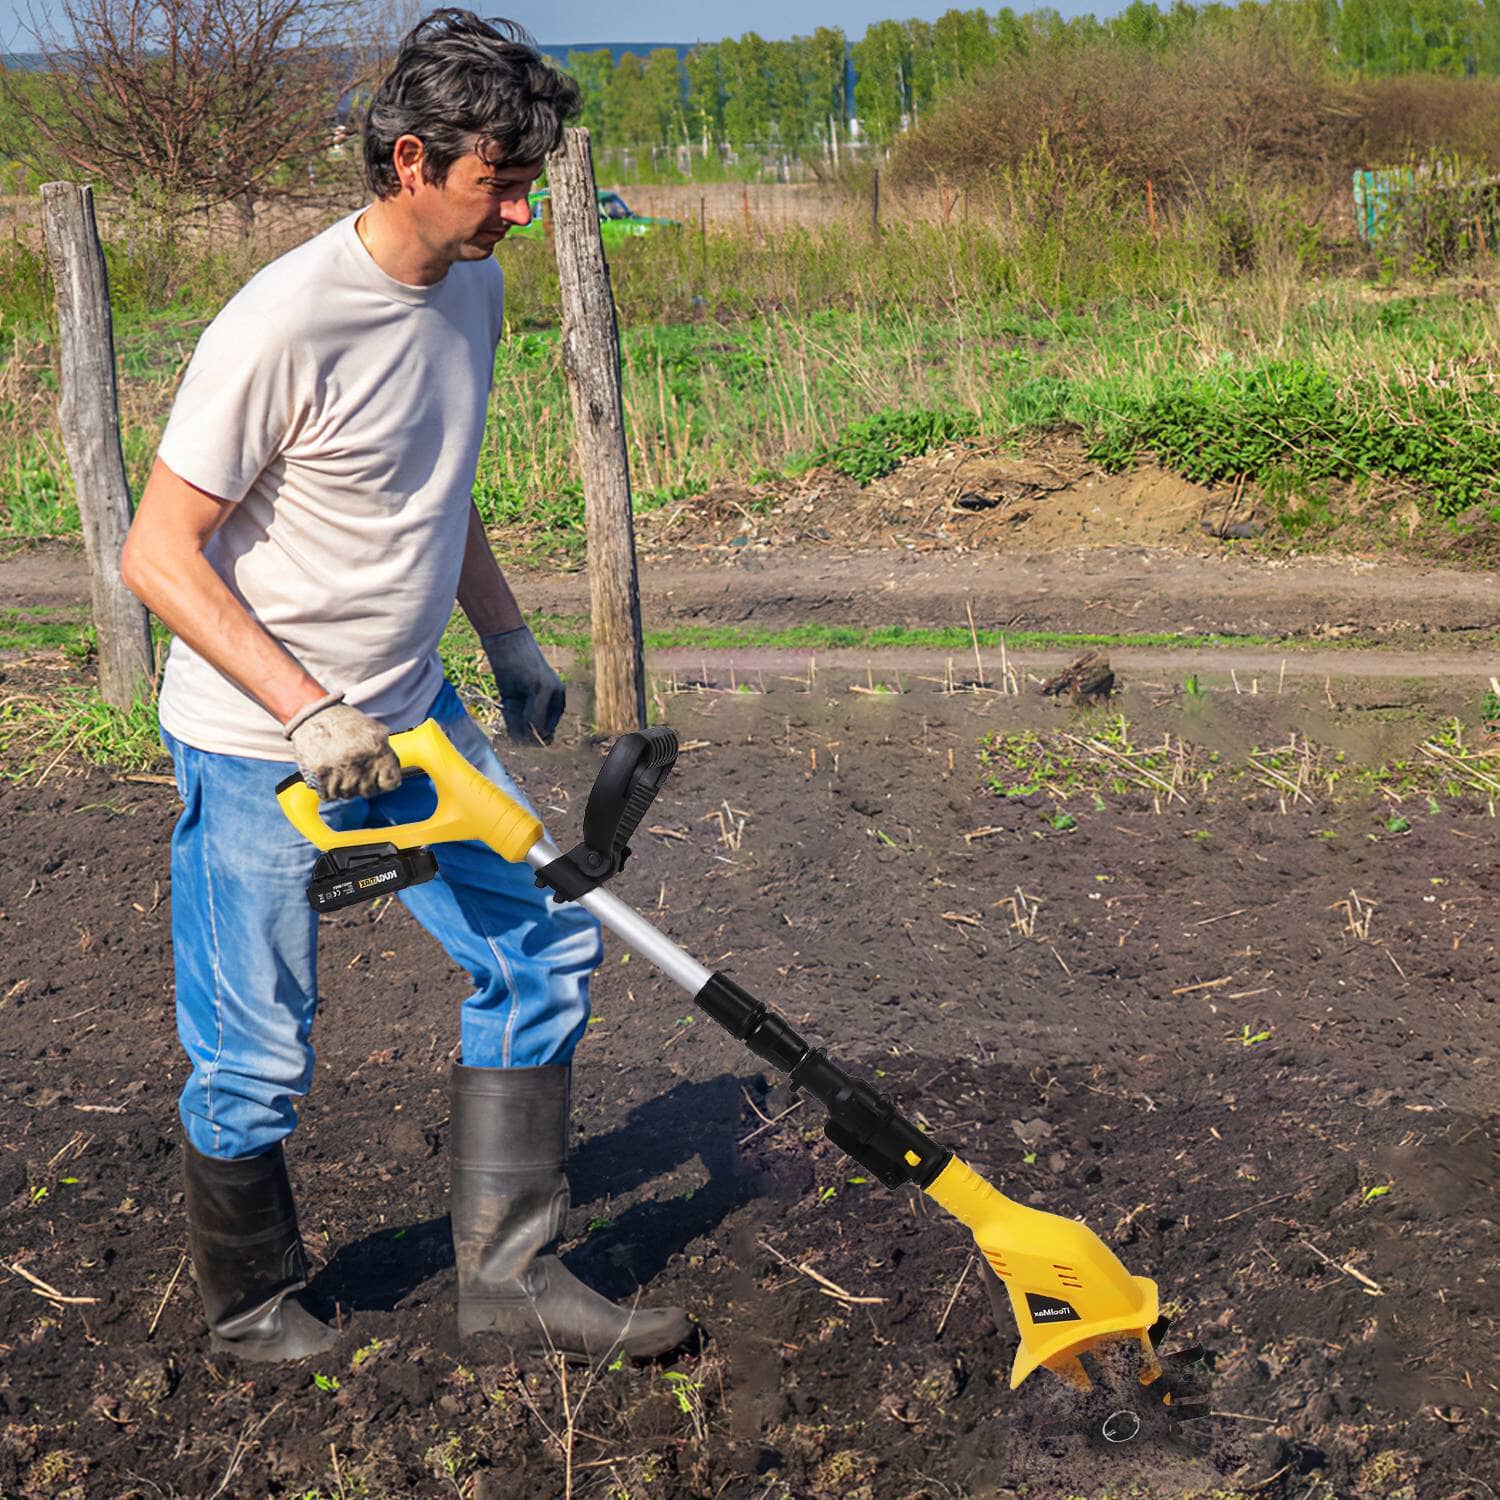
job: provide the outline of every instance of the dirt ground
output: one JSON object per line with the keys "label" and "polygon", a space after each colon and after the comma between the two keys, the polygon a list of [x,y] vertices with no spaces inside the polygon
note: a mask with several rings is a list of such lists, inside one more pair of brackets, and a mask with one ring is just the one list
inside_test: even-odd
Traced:
{"label": "dirt ground", "polygon": [[[1072,801],[1074,827],[1059,829],[1045,797],[1001,800],[984,786],[978,741],[997,727],[1091,724],[1084,710],[910,683],[899,696],[857,692],[864,674],[818,673],[815,685],[771,676],[764,692],[678,691],[664,701],[686,745],[617,891],[706,963],[729,970],[1020,1200],[1086,1218],[1136,1272],[1156,1278],[1180,1338],[1210,1347],[1213,1416],[1192,1440],[1136,1451],[1054,1433],[1073,1399],[1044,1372],[1009,1392],[1014,1327],[992,1323],[966,1233],[917,1193],[883,1191],[819,1137],[819,1116],[611,938],[579,1059],[569,1263],[613,1296],[680,1300],[702,1320],[701,1348],[660,1366],[518,1374],[503,1350],[456,1343],[445,1201],[446,1077],[465,980],[397,906],[362,908],[324,922],[318,1075],[289,1150],[323,1309],[345,1329],[335,1350],[309,1366],[243,1369],[209,1351],[187,1275],[174,1102],[184,1072],[172,1029],[167,848],[176,801],[169,785],[62,772],[0,790],[0,1029],[6,1109],[0,1161],[5,1247],[0,1300],[0,1492],[22,1496],[902,1497],[1188,1496],[1491,1498],[1496,1475],[1495,825],[1482,806],[1416,804],[1398,833],[1382,807],[1323,803],[1283,816],[1272,794],[1232,796],[1157,816],[1140,793]],[[556,838],[572,834],[600,752],[576,731],[559,745],[509,756]],[[1312,678],[1282,697],[1218,694],[1214,711],[1246,740],[1318,708]],[[1182,704],[1139,678],[1121,703],[1144,727],[1181,722]],[[1353,722],[1385,689],[1345,684],[1325,713]],[[1371,920],[1353,931],[1351,891]]]}

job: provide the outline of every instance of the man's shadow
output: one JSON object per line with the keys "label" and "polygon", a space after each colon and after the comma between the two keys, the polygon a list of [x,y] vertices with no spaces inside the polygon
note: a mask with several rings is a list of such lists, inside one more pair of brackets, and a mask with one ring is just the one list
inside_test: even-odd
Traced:
{"label": "man's shadow", "polygon": [[[583,1233],[592,1205],[597,1219],[605,1218],[600,1200],[619,1197],[701,1158],[708,1183],[669,1187],[665,1197],[648,1196],[601,1224],[564,1258],[571,1269],[595,1289],[615,1300],[626,1299],[661,1272],[671,1257],[714,1229],[738,1208],[767,1192],[767,1186],[742,1157],[737,1141],[744,1130],[742,1089],[753,1081],[725,1074],[705,1083],[680,1082],[667,1093],[635,1108],[624,1123],[607,1134],[591,1138],[572,1154],[566,1167],[574,1199],[566,1233],[573,1238]],[[424,1282],[455,1263],[447,1215],[394,1229],[383,1229],[341,1248],[313,1281],[308,1293],[314,1306],[331,1313],[336,1302],[346,1310],[393,1310]]]}

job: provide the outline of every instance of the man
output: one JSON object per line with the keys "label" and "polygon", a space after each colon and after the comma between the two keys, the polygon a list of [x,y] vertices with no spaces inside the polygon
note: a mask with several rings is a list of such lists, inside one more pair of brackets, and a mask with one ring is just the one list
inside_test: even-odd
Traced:
{"label": "man", "polygon": [[[215,1344],[251,1360],[297,1359],[329,1347],[335,1335],[296,1298],[307,1277],[282,1150],[312,1075],[317,923],[304,895],[315,853],[278,813],[273,788],[294,767],[320,791],[329,823],[340,828],[402,824],[431,810],[431,785],[404,785],[388,736],[434,716],[463,755],[515,797],[521,795],[443,677],[435,646],[457,599],[481,637],[512,736],[550,741],[564,706],[563,687],[541,653],[491,552],[471,497],[502,317],[503,276],[491,253],[510,227],[529,223],[528,194],[578,102],[576,84],[547,65],[517,26],[444,8],[413,29],[372,102],[364,133],[365,173],[374,201],[260,271],[202,334],[179,392],[121,561],[125,582],[175,633],[160,696],[160,721],[185,807],[172,838],[172,900],[178,1031],[192,1068],[181,1097],[192,1264]],[[598,923],[588,912],[538,889],[527,866],[508,864],[477,843],[438,848],[439,875],[401,899],[476,983],[460,1014],[461,1063],[452,1068],[452,1210],[462,1335],[496,1332],[511,1344],[593,1358],[617,1347],[636,1357],[667,1352],[691,1331],[680,1309],[621,1309],[586,1287],[543,1249],[560,1234],[569,1199],[564,1165],[571,1055],[588,1022],[588,978],[603,956]]]}

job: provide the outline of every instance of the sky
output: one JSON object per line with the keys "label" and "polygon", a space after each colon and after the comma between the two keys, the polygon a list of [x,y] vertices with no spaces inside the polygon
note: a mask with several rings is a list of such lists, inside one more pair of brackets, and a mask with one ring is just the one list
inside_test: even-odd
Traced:
{"label": "sky", "polygon": [[[751,29],[772,40],[810,34],[818,25],[838,26],[854,39],[873,21],[884,19],[932,19],[951,7],[972,8],[976,0],[756,0],[756,4],[705,4],[700,0],[638,0],[624,8],[615,0],[466,0],[480,15],[504,14],[526,26],[540,42],[551,45],[584,42],[690,42],[740,34]],[[57,0],[0,0],[0,51],[31,51],[25,32],[27,10],[55,21],[61,12]],[[1055,8],[1067,17],[1087,11],[1104,16],[1122,8],[1125,0],[1055,0]],[[1011,0],[1018,13],[1037,7],[1041,0]],[[977,0],[988,10],[998,9],[1003,0]]]}

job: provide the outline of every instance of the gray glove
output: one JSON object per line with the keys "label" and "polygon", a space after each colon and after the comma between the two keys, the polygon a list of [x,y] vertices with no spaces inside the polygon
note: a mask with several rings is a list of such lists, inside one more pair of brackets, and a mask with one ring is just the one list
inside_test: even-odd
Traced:
{"label": "gray glove", "polygon": [[341,693],[307,706],[283,729],[304,780],[325,800],[354,797],[368,797],[397,788],[401,782],[401,770],[385,727],[372,717],[343,702]]}
{"label": "gray glove", "polygon": [[524,625],[511,630],[480,636],[493,673],[508,734],[512,740],[531,744],[537,739],[550,744],[566,705],[565,690],[560,678],[546,660],[529,627]]}

